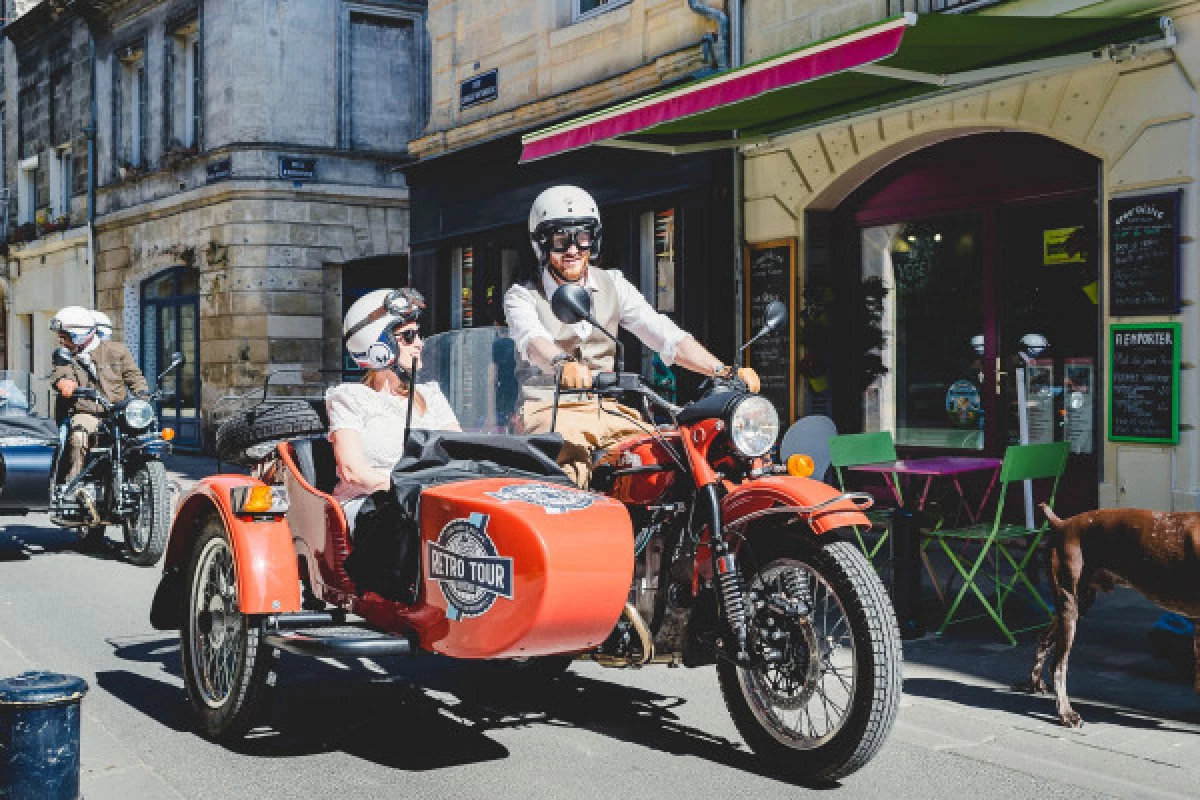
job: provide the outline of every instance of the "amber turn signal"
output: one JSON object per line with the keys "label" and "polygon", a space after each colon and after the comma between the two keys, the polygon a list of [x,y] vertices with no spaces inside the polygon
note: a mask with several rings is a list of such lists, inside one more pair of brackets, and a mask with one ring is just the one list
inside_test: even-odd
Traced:
{"label": "amber turn signal", "polygon": [[167,427],[161,430],[161,435],[164,441],[171,441],[175,436],[175,429]]}
{"label": "amber turn signal", "polygon": [[809,477],[815,472],[815,465],[813,459],[809,456],[805,454],[792,454],[786,461],[789,476],[805,478]]}
{"label": "amber turn signal", "polygon": [[232,509],[235,514],[258,515],[283,515],[288,509],[288,499],[286,489],[280,486],[255,485],[238,487],[231,489],[230,496]]}

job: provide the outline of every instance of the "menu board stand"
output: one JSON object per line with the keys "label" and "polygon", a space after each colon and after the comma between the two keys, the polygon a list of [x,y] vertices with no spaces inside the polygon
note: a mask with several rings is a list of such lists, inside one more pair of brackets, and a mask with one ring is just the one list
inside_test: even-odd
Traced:
{"label": "menu board stand", "polygon": [[1109,339],[1110,362],[1109,377],[1109,440],[1175,445],[1179,440],[1179,420],[1180,324],[1175,323],[1112,324]]}
{"label": "menu board stand", "polygon": [[758,244],[747,245],[744,260],[745,267],[744,286],[745,305],[744,314],[745,326],[744,335],[747,339],[762,327],[765,308],[772,301],[779,300],[788,307],[788,321],[784,326],[759,340],[746,351],[746,364],[758,372],[761,382],[761,394],[773,402],[781,415],[787,414],[785,426],[795,419],[795,375],[794,338],[795,324],[794,294],[796,239],[784,239]]}

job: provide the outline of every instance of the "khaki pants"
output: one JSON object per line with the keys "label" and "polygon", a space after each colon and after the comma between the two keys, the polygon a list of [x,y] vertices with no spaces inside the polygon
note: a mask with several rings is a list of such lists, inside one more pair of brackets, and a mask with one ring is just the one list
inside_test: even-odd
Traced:
{"label": "khaki pants", "polygon": [[98,417],[85,413],[73,413],[70,420],[70,431],[67,443],[67,472],[64,478],[64,482],[69,481],[82,471],[87,453],[90,436],[97,431],[100,421]]}
{"label": "khaki pants", "polygon": [[[593,456],[597,450],[605,449],[631,435],[645,432],[646,422],[639,428],[640,416],[636,411],[611,401],[604,402],[604,411],[599,411],[597,401],[560,404],[554,431],[563,435],[564,445],[557,462],[578,486],[585,489],[589,487],[592,471]],[[527,403],[521,411],[525,432],[540,433],[550,431],[552,408],[540,403]]]}

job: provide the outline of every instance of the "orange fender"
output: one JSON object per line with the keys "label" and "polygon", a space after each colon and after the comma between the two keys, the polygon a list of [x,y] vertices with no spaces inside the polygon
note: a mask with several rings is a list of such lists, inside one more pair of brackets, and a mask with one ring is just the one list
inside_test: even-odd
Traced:
{"label": "orange fender", "polygon": [[[198,534],[197,519],[206,511],[215,511],[221,518],[233,550],[240,611],[249,615],[301,611],[298,566],[290,530],[285,518],[254,519],[233,514],[229,492],[237,487],[263,485],[261,481],[245,475],[216,475],[203,479],[183,498],[173,523],[164,560],[164,586],[171,575],[176,575],[186,566]],[[154,605],[169,601],[156,596]],[[183,590],[180,580],[178,590]]]}
{"label": "orange fender", "polygon": [[[754,514],[778,507],[782,516],[785,509],[791,507],[810,507],[840,496],[842,492],[823,482],[812,479],[787,476],[771,476],[745,482],[733,488],[722,500],[722,523],[728,525]],[[847,499],[811,513],[801,513],[815,534],[822,534],[837,528],[849,526],[870,526],[870,522],[857,504]]]}

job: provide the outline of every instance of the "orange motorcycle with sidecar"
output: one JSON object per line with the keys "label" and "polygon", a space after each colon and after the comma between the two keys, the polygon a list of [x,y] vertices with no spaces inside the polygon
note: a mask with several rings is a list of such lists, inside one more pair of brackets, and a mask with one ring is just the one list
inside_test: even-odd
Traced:
{"label": "orange motorcycle with sidecar", "polygon": [[[882,583],[845,532],[866,524],[867,496],[842,493],[765,458],[778,439],[779,419],[771,403],[736,380],[713,383],[698,401],[679,407],[663,400],[632,373],[599,373],[587,398],[605,405],[618,398],[645,411],[644,433],[623,441],[597,460],[591,492],[574,488],[554,463],[561,437],[515,433],[520,393],[515,347],[502,327],[444,332],[427,340],[420,381],[437,380],[465,432],[413,431],[371,525],[361,516],[351,536],[342,509],[331,495],[337,473],[318,402],[274,400],[234,416],[218,435],[227,455],[234,449],[255,466],[251,475],[220,474],[201,480],[179,505],[151,615],[155,628],[180,630],[183,679],[197,726],[210,739],[234,741],[255,724],[278,650],[320,657],[414,656],[426,652],[462,659],[509,660],[526,678],[555,679],[575,658],[617,668],[713,665],[726,705],[741,735],[773,771],[804,779],[837,779],[862,767],[878,752],[893,726],[901,692],[901,646],[893,610]],[[565,322],[588,318],[588,295],[559,291],[553,307]],[[781,324],[785,310],[770,308],[763,333]]]}

